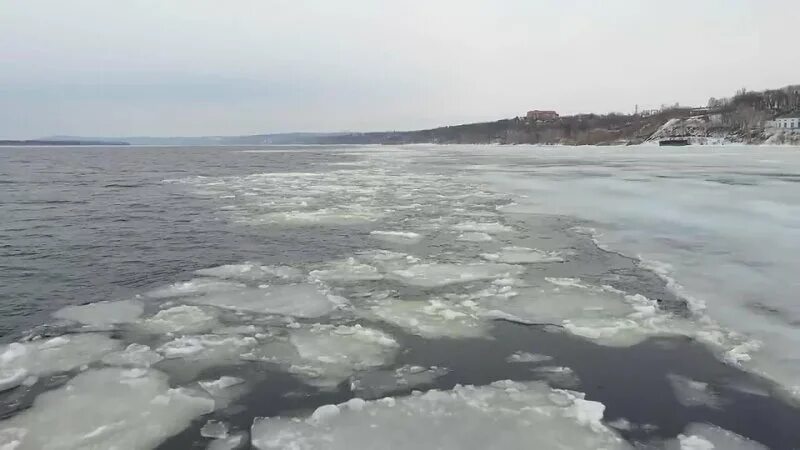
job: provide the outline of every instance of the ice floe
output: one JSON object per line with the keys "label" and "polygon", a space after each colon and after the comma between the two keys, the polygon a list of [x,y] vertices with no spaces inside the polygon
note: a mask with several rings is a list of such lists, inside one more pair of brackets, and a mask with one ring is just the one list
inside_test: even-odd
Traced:
{"label": "ice floe", "polygon": [[509,355],[506,359],[506,361],[512,363],[531,363],[542,362],[552,360],[552,357],[547,355],[532,353],[519,351]]}
{"label": "ice floe", "polygon": [[257,349],[250,355],[245,357],[278,363],[310,384],[322,387],[332,387],[347,379],[358,371],[378,367],[391,362],[400,345],[389,335],[379,330],[359,325],[339,325],[315,324],[310,326],[300,326],[289,330],[287,340],[283,342],[272,342]]}
{"label": "ice floe", "polygon": [[287,266],[270,266],[257,264],[257,263],[246,262],[241,264],[231,264],[202,269],[195,271],[195,273],[201,276],[235,280],[247,282],[253,282],[265,280],[272,278],[278,278],[290,280],[297,280],[303,277],[303,273],[298,269]]}
{"label": "ice floe", "polygon": [[473,242],[488,242],[494,240],[490,234],[483,232],[466,232],[460,234],[457,238],[458,241]]}
{"label": "ice floe", "polygon": [[427,367],[405,365],[393,370],[380,370],[364,372],[354,375],[350,380],[350,389],[358,396],[362,398],[378,398],[395,391],[413,388],[430,384],[440,377],[448,373],[447,369],[435,366]]}
{"label": "ice floe", "polygon": [[135,343],[131,343],[124,350],[112,352],[102,358],[102,362],[109,365],[115,366],[148,367],[164,359],[162,355],[152,350],[149,346]]}
{"label": "ice floe", "polygon": [[629,445],[601,422],[604,405],[584,399],[582,394],[568,391],[553,390],[538,382],[520,383],[501,381],[484,387],[458,386],[449,391],[430,391],[409,396],[366,401],[356,399],[337,405],[322,405],[307,419],[278,417],[255,419],[251,432],[253,447],[260,449],[345,449],[374,447],[400,449],[437,448],[441,450],[479,448],[528,449],[534,443],[541,448],[584,449],[625,449]]}
{"label": "ice floe", "polygon": [[323,281],[328,281],[351,282],[381,280],[383,276],[376,267],[366,264],[361,263],[352,257],[344,260],[330,263],[323,269],[311,271],[309,275],[311,278]]}
{"label": "ice floe", "polygon": [[157,333],[168,334],[198,333],[210,330],[219,325],[216,315],[213,314],[199,307],[191,305],[181,305],[161,310],[153,316],[143,321],[142,326],[146,330]]}
{"label": "ice floe", "polygon": [[506,233],[514,230],[510,227],[497,222],[482,222],[468,221],[456,224],[451,227],[453,230],[465,232],[479,232],[492,234],[497,233]]}
{"label": "ice floe", "polygon": [[548,252],[530,248],[513,246],[513,247],[503,247],[499,253],[485,253],[481,255],[486,260],[512,264],[529,264],[536,263],[563,262],[564,258],[562,254],[558,252]]}
{"label": "ice floe", "polygon": [[719,427],[713,425],[702,423],[692,423],[674,440],[667,443],[666,450],[767,450],[766,446]]}
{"label": "ice floe", "polygon": [[319,317],[329,313],[342,303],[342,299],[320,291],[319,287],[313,284],[294,284],[290,285],[272,285],[259,287],[233,286],[224,290],[220,289],[201,295],[185,297],[184,301],[199,305],[205,305],[234,310],[266,314],[274,314],[308,318]]}
{"label": "ice floe", "polygon": [[522,269],[518,266],[506,264],[486,263],[471,263],[463,264],[441,263],[425,263],[413,265],[407,268],[391,272],[392,277],[407,284],[422,287],[436,287],[481,280],[486,280],[504,277],[519,273]]}
{"label": "ice floe", "polygon": [[21,385],[28,376],[40,376],[69,371],[83,366],[98,360],[108,353],[119,348],[119,342],[99,333],[90,334],[75,334],[21,343],[12,343],[0,347],[0,390],[5,390]]}
{"label": "ice floe", "polygon": [[179,337],[160,346],[156,350],[167,359],[180,358],[191,360],[204,360],[219,363],[238,360],[241,354],[259,343],[254,337],[246,336],[206,334],[205,335],[189,335]]}
{"label": "ice floe", "polygon": [[149,297],[161,299],[168,298],[208,294],[217,292],[236,291],[234,290],[245,288],[246,284],[230,281],[226,281],[213,278],[196,278],[188,281],[175,283],[171,285],[151,291],[146,294]]}
{"label": "ice floe", "polygon": [[141,302],[134,300],[124,300],[120,301],[107,301],[99,302],[78,306],[68,306],[57,311],[53,315],[54,317],[87,325],[98,326],[111,325],[135,321],[144,312],[144,307]]}
{"label": "ice floe", "polygon": [[401,244],[411,244],[419,242],[423,237],[418,233],[405,231],[372,231],[370,235],[378,239],[389,242]]}
{"label": "ice floe", "polygon": [[133,369],[105,368],[81,373],[60,388],[40,394],[35,400],[32,407],[7,420],[0,422],[0,448],[7,449],[123,449],[151,449],[167,438],[183,430],[197,417],[213,411],[214,401],[198,393],[184,388],[170,388],[166,374],[150,369]]}
{"label": "ice floe", "polygon": [[482,337],[488,334],[488,324],[479,315],[478,311],[472,303],[454,303],[439,299],[432,299],[427,301],[405,300],[396,300],[382,301],[370,307],[368,312],[385,322],[398,326],[410,333],[429,338],[447,337],[456,338]]}
{"label": "ice floe", "polygon": [[667,374],[666,376],[679,402],[685,407],[704,406],[714,408],[720,408],[721,400],[713,390],[709,388],[708,383],[701,382],[676,374]]}

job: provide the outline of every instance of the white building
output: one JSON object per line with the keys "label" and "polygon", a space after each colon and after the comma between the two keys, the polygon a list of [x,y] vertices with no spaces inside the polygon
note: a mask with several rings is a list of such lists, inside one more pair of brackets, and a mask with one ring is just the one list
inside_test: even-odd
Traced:
{"label": "white building", "polygon": [[787,116],[780,117],[768,122],[768,126],[773,128],[784,129],[800,129],[800,113],[792,117]]}

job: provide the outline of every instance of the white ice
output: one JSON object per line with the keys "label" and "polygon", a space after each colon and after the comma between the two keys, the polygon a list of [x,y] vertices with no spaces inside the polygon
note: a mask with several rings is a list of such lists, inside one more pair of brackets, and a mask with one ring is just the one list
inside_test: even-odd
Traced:
{"label": "white ice", "polygon": [[666,374],[667,378],[679,403],[687,407],[704,406],[712,408],[721,408],[721,401],[717,394],[709,387],[707,383],[697,381],[681,375],[675,374]]}
{"label": "white ice", "polygon": [[302,326],[290,330],[287,342],[273,342],[263,346],[252,353],[251,358],[279,363],[289,371],[301,377],[310,384],[322,387],[333,387],[345,380],[356,372],[381,366],[390,362],[399,348],[399,344],[389,335],[379,330],[358,325],[332,325],[317,324],[309,326]]}
{"label": "white ice", "polygon": [[147,296],[158,299],[209,294],[217,292],[225,292],[245,288],[246,284],[230,281],[225,281],[213,278],[196,278],[188,281],[175,283],[171,285],[148,292]]}
{"label": "white ice", "polygon": [[148,450],[187,427],[194,418],[213,411],[214,401],[198,393],[184,388],[170,388],[166,375],[154,370],[106,368],[81,373],[60,388],[40,394],[35,400],[32,407],[0,423],[0,448],[21,450],[58,449],[69,450],[73,449],[102,450],[115,449]]}
{"label": "white ice", "polygon": [[378,239],[389,242],[401,244],[411,244],[419,242],[423,237],[418,233],[406,231],[372,231],[370,235]]}
{"label": "white ice", "polygon": [[468,222],[463,222],[453,225],[452,228],[457,231],[468,232],[476,232],[493,234],[500,233],[505,233],[513,231],[513,228],[496,222],[482,222],[466,221]]}
{"label": "white ice", "polygon": [[268,266],[250,262],[246,262],[241,264],[231,264],[197,270],[195,273],[204,277],[211,277],[249,282],[261,281],[276,278],[295,280],[302,278],[303,274],[299,269],[287,266]]}
{"label": "white ice", "polygon": [[437,287],[452,284],[506,277],[521,272],[521,267],[513,265],[490,263],[471,263],[463,264],[441,263],[424,263],[410,266],[406,269],[396,270],[391,273],[392,277],[407,284],[422,287]]}
{"label": "white ice", "polygon": [[466,232],[460,234],[457,238],[458,241],[475,242],[487,242],[493,240],[492,236],[484,232]]}
{"label": "white ice", "polygon": [[88,364],[101,358],[106,354],[118,348],[120,342],[98,333],[89,334],[75,334],[21,343],[12,343],[0,347],[0,390],[5,390],[21,385],[28,376],[43,376],[72,370]]}
{"label": "white ice", "polygon": [[383,321],[400,327],[410,333],[429,338],[447,337],[456,338],[482,337],[488,334],[488,323],[480,317],[480,314],[474,305],[468,302],[464,304],[451,302],[439,299],[432,299],[427,301],[407,300],[392,300],[379,302],[368,309],[368,318],[370,313]]}
{"label": "white ice", "polygon": [[242,285],[234,285],[227,289],[217,289],[204,295],[191,296],[183,298],[186,302],[217,307],[227,309],[265,314],[274,314],[308,318],[319,317],[329,313],[339,305],[340,299],[322,292],[315,284],[293,284],[291,285],[273,285],[257,287],[250,287]]}
{"label": "white ice", "polygon": [[519,351],[510,355],[506,359],[507,362],[514,363],[534,363],[547,361],[552,360],[552,357],[547,355]]}
{"label": "white ice", "polygon": [[448,373],[447,369],[435,366],[427,367],[405,365],[393,370],[379,370],[364,372],[354,375],[350,380],[350,389],[358,396],[362,398],[378,398],[394,391],[432,384],[438,378]]}
{"label": "white ice", "polygon": [[259,343],[254,337],[249,336],[227,335],[206,334],[204,335],[189,335],[179,337],[160,346],[156,350],[167,359],[182,358],[182,359],[208,361],[219,363],[239,360],[240,356]]}
{"label": "white ice", "polygon": [[144,308],[141,302],[134,300],[123,300],[121,301],[109,301],[99,302],[78,306],[69,306],[56,311],[53,316],[60,319],[68,320],[86,325],[99,326],[110,325],[135,321],[143,312]]}
{"label": "white ice", "polygon": [[135,343],[131,343],[124,350],[112,352],[102,358],[102,362],[109,365],[115,366],[148,367],[162,360],[163,356],[152,350],[149,346]]}
{"label": "white ice", "polygon": [[485,253],[481,255],[486,260],[512,264],[526,264],[537,263],[564,262],[563,256],[557,252],[550,252],[524,247],[513,246],[511,247],[504,247],[499,253]]}
{"label": "white ice", "polygon": [[[689,299],[697,320],[696,329],[713,330],[706,340],[726,361],[766,375],[800,396],[800,307],[794,294],[800,290],[800,218],[800,196],[795,175],[800,169],[800,154],[794,149],[770,147],[709,147],[698,149],[564,147],[557,152],[532,147],[521,153],[516,149],[492,149],[491,166],[482,165],[471,181],[488,183],[496,192],[513,193],[516,204],[500,209],[505,213],[563,215],[589,221],[596,230],[595,237],[604,247],[644,261],[657,268],[672,290]],[[717,339],[728,330],[738,332],[753,343],[744,346],[731,339]],[[504,162],[506,156],[513,156],[513,164]]]}
{"label": "white ice", "polygon": [[767,447],[759,443],[743,437],[737,434],[713,425],[702,423],[692,423],[674,440],[667,443],[666,450],[767,450]]}
{"label": "white ice", "polygon": [[314,279],[330,282],[354,282],[380,280],[383,276],[376,267],[362,263],[352,257],[341,261],[330,262],[324,269],[310,271],[309,276]]}
{"label": "white ice", "polygon": [[147,319],[142,322],[142,327],[148,331],[156,333],[167,334],[171,333],[175,334],[198,333],[211,330],[219,325],[216,315],[197,306],[189,305],[181,305],[161,310],[153,316]]}
{"label": "white ice", "polygon": [[539,448],[580,449],[625,449],[629,446],[601,422],[604,406],[599,403],[585,400],[582,394],[566,391],[553,390],[538,382],[520,383],[501,381],[484,387],[456,386],[452,391],[431,391],[404,397],[365,401],[357,398],[338,405],[326,405],[319,408],[308,418],[263,418],[255,420],[251,432],[253,446],[259,449],[331,450],[360,448],[407,449],[434,448],[441,450],[458,449],[529,449],[534,444]]}

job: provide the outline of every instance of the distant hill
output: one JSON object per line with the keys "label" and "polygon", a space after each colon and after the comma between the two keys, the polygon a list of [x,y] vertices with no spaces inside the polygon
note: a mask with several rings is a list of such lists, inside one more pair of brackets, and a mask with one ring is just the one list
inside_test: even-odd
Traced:
{"label": "distant hill", "polygon": [[38,139],[34,140],[0,140],[0,146],[120,146],[131,145],[127,142],[112,140],[73,139]]}
{"label": "distant hill", "polygon": [[[272,145],[401,144],[424,143],[455,144],[551,144],[574,145],[624,145],[680,136],[690,137],[695,143],[732,142],[757,143],[800,143],[800,132],[778,132],[766,128],[766,121],[781,115],[800,113],[800,84],[783,88],[756,92],[743,89],[730,98],[717,99],[711,98],[705,107],[681,107],[677,105],[641,114],[580,114],[545,120],[533,120],[522,116],[489,122],[465,124],[412,131],[318,133],[284,133],[238,136],[172,137],[125,137],[119,139],[134,145]],[[89,141],[108,141],[114,138],[59,136],[46,139]]]}

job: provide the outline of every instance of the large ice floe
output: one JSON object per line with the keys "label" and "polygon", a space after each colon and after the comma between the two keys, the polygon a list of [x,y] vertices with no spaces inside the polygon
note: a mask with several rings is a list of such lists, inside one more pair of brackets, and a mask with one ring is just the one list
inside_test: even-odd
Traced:
{"label": "large ice floe", "polygon": [[120,301],[109,301],[99,302],[78,306],[68,306],[57,311],[53,315],[54,317],[93,326],[101,326],[132,322],[142,315],[144,307],[141,302],[134,300],[122,300]]}
{"label": "large ice floe", "polygon": [[38,377],[72,370],[81,367],[99,359],[119,347],[119,342],[99,333],[90,334],[74,334],[20,343],[13,343],[0,347],[0,390],[6,390],[20,385],[29,377]]}
{"label": "large ice floe", "polygon": [[665,450],[766,450],[767,447],[759,443],[743,437],[737,434],[713,425],[701,423],[692,423],[675,439],[668,442],[665,446]]}
{"label": "large ice floe", "polygon": [[196,279],[153,291],[147,295],[157,298],[179,298],[184,302],[252,313],[285,315],[299,317],[310,318],[322,316],[331,312],[341,304],[342,299],[325,293],[317,285],[308,283],[252,286],[224,281],[201,279]]}
{"label": "large ice floe", "polygon": [[300,376],[310,384],[322,387],[334,387],[358,371],[381,366],[390,362],[399,348],[399,344],[389,335],[379,330],[359,325],[343,325],[315,324],[308,326],[299,326],[288,331],[288,335],[283,339],[276,339],[261,347],[245,357],[258,360],[263,360],[280,364],[290,372]]}
{"label": "large ice floe", "polygon": [[456,386],[453,390],[418,392],[410,396],[366,401],[357,398],[338,405],[323,405],[306,418],[279,417],[256,419],[251,430],[253,446],[259,449],[282,449],[291,448],[295,450],[373,448],[407,449],[434,448],[443,450],[500,448],[509,449],[546,448],[579,449],[623,449],[629,447],[624,441],[602,423],[604,405],[584,399],[581,393],[552,389],[539,382],[518,383],[509,381],[499,381],[486,387]]}
{"label": "large ice floe", "polygon": [[393,271],[390,276],[407,284],[422,287],[435,287],[481,280],[489,280],[519,273],[522,269],[517,266],[507,264],[485,263],[470,263],[464,264],[442,263],[424,263],[411,266],[405,269]]}
{"label": "large ice floe", "polygon": [[97,450],[118,449],[151,449],[165,439],[183,430],[194,418],[214,411],[214,401],[200,393],[184,388],[170,388],[166,374],[150,369],[129,369],[105,368],[81,373],[61,387],[41,394],[36,398],[32,407],[7,420],[0,422],[0,448],[22,450],[57,449],[93,449]]}

